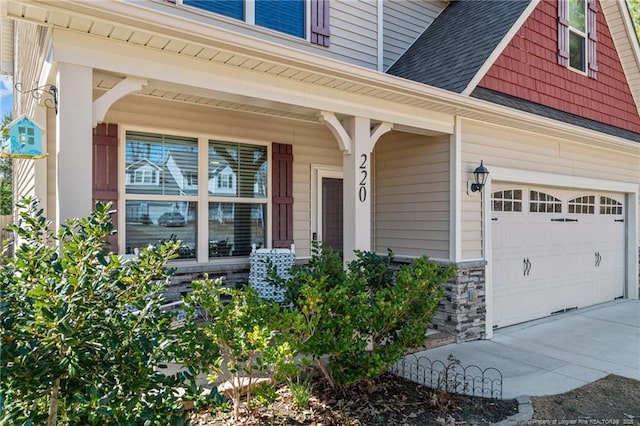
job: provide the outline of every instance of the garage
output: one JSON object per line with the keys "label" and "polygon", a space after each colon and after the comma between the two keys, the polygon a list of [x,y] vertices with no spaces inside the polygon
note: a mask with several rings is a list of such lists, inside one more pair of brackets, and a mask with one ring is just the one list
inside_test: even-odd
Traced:
{"label": "garage", "polygon": [[624,194],[611,192],[502,183],[494,183],[491,196],[491,219],[494,329],[623,297],[625,277],[625,249]]}

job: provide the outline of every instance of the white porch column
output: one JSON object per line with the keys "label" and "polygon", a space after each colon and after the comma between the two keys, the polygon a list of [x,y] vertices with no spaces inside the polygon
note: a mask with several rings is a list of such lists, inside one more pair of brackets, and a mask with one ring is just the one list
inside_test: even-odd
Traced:
{"label": "white porch column", "polygon": [[370,126],[370,119],[361,117],[351,117],[345,120],[344,126],[351,139],[351,150],[344,152],[343,161],[343,245],[345,264],[355,258],[353,250],[371,250],[371,171],[371,152],[372,148]]}
{"label": "white porch column", "polygon": [[56,118],[56,147],[57,179],[55,191],[56,201],[56,225],[57,229],[68,218],[88,216],[92,209],[92,68],[65,63],[58,63],[57,84],[59,98],[58,111]]}

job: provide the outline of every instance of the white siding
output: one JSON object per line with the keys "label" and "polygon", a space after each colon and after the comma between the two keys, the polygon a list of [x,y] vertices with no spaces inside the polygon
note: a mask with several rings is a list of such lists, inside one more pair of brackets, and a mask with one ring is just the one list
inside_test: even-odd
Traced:
{"label": "white siding", "polygon": [[[2,42],[3,49],[10,45],[14,47],[18,66],[15,70],[14,83],[21,83],[24,90],[28,90],[36,87],[40,76],[39,74],[44,56],[44,50],[48,44],[44,42],[48,33],[48,29],[25,22],[16,21],[12,27],[15,32],[15,40],[12,44],[7,41]],[[25,160],[15,159],[13,165],[14,200],[18,201],[23,197],[33,197],[38,196],[36,180],[36,165],[45,160]],[[24,114],[30,117],[39,117],[36,110],[36,99],[30,94],[15,94],[14,101],[13,116],[17,117]],[[3,38],[7,35],[3,26]],[[46,209],[46,205],[41,206]]]}
{"label": "white siding", "polygon": [[[472,177],[472,171],[479,165],[481,160],[490,172],[492,167],[526,170],[559,175],[572,176],[640,184],[640,157],[579,144],[565,142],[558,139],[502,127],[485,125],[472,121],[464,121],[462,129],[462,170],[463,188]],[[482,257],[481,244],[481,214],[479,194],[468,195],[464,192],[463,199],[462,227],[463,259],[476,259]]]}
{"label": "white siding", "polygon": [[448,3],[441,1],[413,0],[385,0],[383,8],[383,67],[385,71],[398,59],[417,38],[433,21]]}
{"label": "white siding", "polygon": [[383,253],[389,248],[397,255],[416,256],[427,255],[433,258],[449,259],[449,139],[435,138],[393,132],[383,137],[376,145],[374,178],[375,192],[373,214],[375,219],[374,228],[374,250]]}
{"label": "white siding", "polygon": [[14,21],[4,18],[0,20],[0,74],[13,74],[14,50]]}
{"label": "white siding", "polygon": [[330,28],[331,34],[329,52],[336,54],[344,61],[372,69],[377,69],[377,0],[333,0],[330,4]]}
{"label": "white siding", "polygon": [[242,113],[208,107],[130,96],[116,103],[106,116],[105,122],[125,124],[131,126],[141,126],[147,131],[170,132],[174,134],[187,133],[225,140],[256,142],[275,142],[293,145],[294,167],[293,171],[294,185],[294,236],[297,256],[310,256],[311,225],[311,164],[319,164],[337,166],[342,166],[342,155],[332,134],[323,124],[281,119],[261,115]]}

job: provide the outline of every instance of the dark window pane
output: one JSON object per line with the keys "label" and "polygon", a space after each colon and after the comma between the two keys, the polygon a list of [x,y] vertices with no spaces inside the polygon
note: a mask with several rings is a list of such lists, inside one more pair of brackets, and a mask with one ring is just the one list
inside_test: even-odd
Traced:
{"label": "dark window pane", "polygon": [[183,0],[183,4],[219,14],[241,20],[244,20],[244,0]]}
{"label": "dark window pane", "polygon": [[586,65],[585,41],[585,37],[576,33],[571,30],[569,36],[570,48],[569,63],[571,67],[581,71],[586,71]]}
{"label": "dark window pane", "polygon": [[266,246],[266,204],[252,204],[209,202],[209,257],[244,256],[249,254],[254,243],[258,248]]}
{"label": "dark window pane", "polygon": [[569,25],[583,32],[586,32],[585,8],[586,4],[586,0],[569,0]]}
{"label": "dark window pane", "polygon": [[305,0],[255,0],[255,21],[256,25],[268,28],[298,37],[305,38]]}
{"label": "dark window pane", "polygon": [[126,254],[134,254],[136,250],[150,245],[157,244],[170,240],[180,240],[182,244],[178,252],[180,258],[196,258],[196,231],[197,203],[182,201],[149,201],[127,200],[126,205]]}
{"label": "dark window pane", "polygon": [[520,202],[514,202],[514,203],[513,207],[515,212],[521,212],[522,210],[522,203]]}
{"label": "dark window pane", "polygon": [[253,198],[267,198],[267,174],[268,170],[267,155],[267,147],[259,145],[249,145],[214,141],[210,141],[209,148],[208,187],[209,193],[215,196]]}
{"label": "dark window pane", "polygon": [[520,190],[515,190],[514,193],[514,199],[521,200],[522,200],[522,191]]}
{"label": "dark window pane", "polygon": [[198,156],[197,139],[144,133],[128,132],[125,151],[125,167],[126,193],[131,194],[189,195],[197,195],[197,160]]}

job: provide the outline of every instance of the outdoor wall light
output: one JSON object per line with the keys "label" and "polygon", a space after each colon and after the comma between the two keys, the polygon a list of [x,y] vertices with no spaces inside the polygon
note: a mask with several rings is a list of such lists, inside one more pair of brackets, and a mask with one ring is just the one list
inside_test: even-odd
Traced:
{"label": "outdoor wall light", "polygon": [[481,163],[473,172],[475,182],[470,184],[470,188],[471,192],[481,191],[485,184],[488,176],[490,172],[484,166],[482,160]]}

